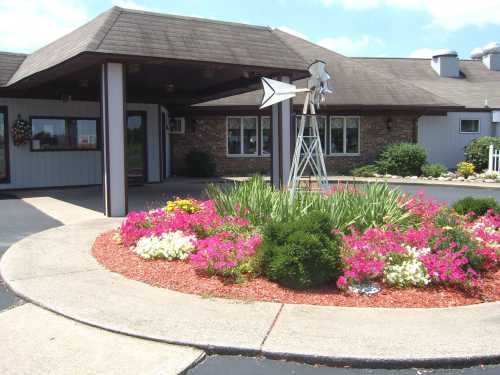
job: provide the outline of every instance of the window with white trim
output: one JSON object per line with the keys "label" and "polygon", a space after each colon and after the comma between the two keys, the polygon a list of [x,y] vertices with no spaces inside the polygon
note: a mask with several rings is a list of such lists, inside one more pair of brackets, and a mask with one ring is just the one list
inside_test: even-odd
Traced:
{"label": "window with white trim", "polygon": [[[326,142],[327,130],[326,132],[327,124],[327,116],[316,116],[320,138],[321,145],[323,153],[326,153]],[[310,115],[306,115],[306,121],[304,129],[304,133],[303,135],[307,137],[311,135],[311,122],[314,116]],[[300,126],[300,122],[303,115],[296,115],[295,119],[296,136],[297,138]],[[310,139],[305,138],[306,143],[308,144],[310,143]]]}
{"label": "window with white trim", "polygon": [[330,118],[330,155],[340,155],[344,154],[357,155],[360,151],[359,147],[360,139],[360,117],[350,117],[334,116]]}
{"label": "window with white trim", "polygon": [[244,116],[240,117],[230,116],[232,117],[227,117],[227,155],[234,156],[257,155],[257,117]]}
{"label": "window with white trim", "polygon": [[183,117],[175,117],[170,119],[169,124],[169,133],[172,134],[184,134],[185,132],[185,118]]}
{"label": "window with white trim", "polygon": [[480,120],[478,119],[461,119],[460,122],[460,133],[479,133],[480,131]]}
{"label": "window with white trim", "polygon": [[267,116],[261,116],[261,129],[260,140],[261,156],[269,156],[272,151],[272,136],[271,121],[271,117]]}

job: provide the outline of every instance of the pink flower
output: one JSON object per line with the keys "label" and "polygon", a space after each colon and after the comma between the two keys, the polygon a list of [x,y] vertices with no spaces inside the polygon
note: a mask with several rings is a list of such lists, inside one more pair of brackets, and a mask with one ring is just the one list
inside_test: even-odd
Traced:
{"label": "pink flower", "polygon": [[347,289],[349,285],[348,281],[344,276],[340,276],[337,281],[336,286],[337,284],[337,288],[342,290]]}

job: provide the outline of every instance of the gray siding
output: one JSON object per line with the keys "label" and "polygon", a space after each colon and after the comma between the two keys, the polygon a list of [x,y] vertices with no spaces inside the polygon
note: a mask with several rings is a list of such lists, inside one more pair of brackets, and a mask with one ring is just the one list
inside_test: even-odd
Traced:
{"label": "gray siding", "polygon": [[[10,183],[0,183],[0,190],[9,189],[101,184],[102,170],[101,151],[65,151],[43,152],[31,152],[29,144],[14,147],[12,139],[9,139],[10,161]],[[27,120],[32,116],[43,116],[100,117],[100,108],[98,102],[78,102],[74,101],[64,103],[60,101],[47,100],[0,98],[0,106],[8,106],[9,130],[18,115]],[[148,182],[154,182],[159,181],[158,106],[151,104],[141,104],[129,103],[126,109],[133,110],[147,110],[148,146]]]}
{"label": "gray siding", "polygon": [[[427,151],[428,155],[428,161],[432,163],[441,163],[445,165],[449,168],[455,168],[457,163],[464,159],[464,147],[471,141],[476,138],[483,136],[494,136],[496,131],[495,127],[492,123],[492,116],[491,112],[451,112],[444,116],[422,116],[418,122],[418,143],[422,145]],[[460,133],[460,119],[480,119],[480,130],[479,134],[468,134]]]}

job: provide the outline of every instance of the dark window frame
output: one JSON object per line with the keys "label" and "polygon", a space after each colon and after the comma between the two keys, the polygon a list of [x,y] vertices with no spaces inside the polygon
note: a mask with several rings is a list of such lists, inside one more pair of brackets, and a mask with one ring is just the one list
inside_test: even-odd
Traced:
{"label": "dark window frame", "polygon": [[4,116],[4,127],[5,157],[5,177],[0,177],[0,183],[10,183],[10,143],[10,139],[8,113],[8,106],[0,106],[0,111]]}
{"label": "dark window frame", "polygon": [[35,115],[29,117],[29,121],[31,129],[33,135],[33,119],[42,119],[65,120],[66,123],[73,120],[75,121],[80,120],[96,120],[96,148],[94,149],[63,148],[57,149],[33,149],[33,141],[30,142],[30,151],[33,152],[94,152],[101,151],[102,145],[102,135],[101,122],[99,117],[67,116],[41,116]]}

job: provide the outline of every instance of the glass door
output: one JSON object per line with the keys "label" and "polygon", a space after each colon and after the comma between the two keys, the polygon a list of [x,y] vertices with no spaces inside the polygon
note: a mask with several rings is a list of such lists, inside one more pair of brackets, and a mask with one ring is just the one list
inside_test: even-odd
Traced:
{"label": "glass door", "polygon": [[8,147],[8,138],[9,140],[7,117],[7,107],[0,107],[0,182],[7,182],[9,179],[9,170]]}
{"label": "glass door", "polygon": [[127,114],[127,148],[126,152],[127,156],[127,169],[129,185],[140,185],[146,183],[146,172],[147,168],[146,161],[147,144],[146,135],[146,112],[133,112],[129,111]]}

